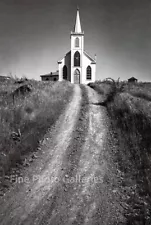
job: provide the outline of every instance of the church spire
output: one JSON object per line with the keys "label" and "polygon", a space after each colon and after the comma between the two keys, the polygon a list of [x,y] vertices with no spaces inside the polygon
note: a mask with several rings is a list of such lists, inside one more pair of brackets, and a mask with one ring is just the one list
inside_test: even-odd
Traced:
{"label": "church spire", "polygon": [[79,9],[77,6],[77,10],[76,21],[74,29],[75,34],[76,33],[82,33],[80,20]]}

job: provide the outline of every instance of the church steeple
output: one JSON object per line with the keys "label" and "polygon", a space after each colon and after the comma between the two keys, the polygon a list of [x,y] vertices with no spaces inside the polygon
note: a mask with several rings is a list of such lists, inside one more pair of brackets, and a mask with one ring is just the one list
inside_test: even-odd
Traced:
{"label": "church steeple", "polygon": [[76,22],[74,28],[74,33],[82,33],[80,19],[79,10],[78,6],[77,9]]}

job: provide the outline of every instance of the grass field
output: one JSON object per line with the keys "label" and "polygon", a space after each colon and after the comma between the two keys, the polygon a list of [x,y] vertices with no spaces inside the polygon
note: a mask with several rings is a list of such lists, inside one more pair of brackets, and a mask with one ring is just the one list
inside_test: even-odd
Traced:
{"label": "grass field", "polygon": [[[18,83],[13,79],[0,83],[0,175],[5,175],[9,171],[11,167],[16,165],[16,163],[24,161],[24,156],[30,152],[34,152],[37,148],[39,144],[44,135],[47,131],[56,121],[70,99],[71,94],[72,96],[73,87],[70,83],[66,82],[40,82],[32,80],[25,81],[22,85]],[[21,92],[15,91],[23,85],[27,85],[31,90],[27,92]]]}
{"label": "grass field", "polygon": [[121,184],[123,188],[123,193],[127,194],[126,200],[127,206],[125,210],[125,214],[128,220],[127,224],[136,225],[151,224],[151,83],[139,83],[133,84],[121,82],[115,82],[107,80],[103,82],[96,82],[89,85],[98,92],[103,98],[102,102],[99,104],[106,107],[110,118],[112,123],[113,129],[117,138],[118,142],[117,149],[115,153],[115,159],[118,164],[121,171],[123,175],[123,179],[121,180]]}

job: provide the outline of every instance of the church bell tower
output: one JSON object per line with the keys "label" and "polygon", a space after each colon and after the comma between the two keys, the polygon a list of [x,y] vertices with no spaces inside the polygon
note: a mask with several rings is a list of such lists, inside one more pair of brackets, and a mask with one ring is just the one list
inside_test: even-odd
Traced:
{"label": "church bell tower", "polygon": [[77,8],[77,12],[75,24],[74,29],[75,30],[71,32],[71,67],[71,83],[81,83],[82,81],[82,76],[83,60],[84,42],[84,33],[81,28],[81,25],[79,12],[79,8]]}

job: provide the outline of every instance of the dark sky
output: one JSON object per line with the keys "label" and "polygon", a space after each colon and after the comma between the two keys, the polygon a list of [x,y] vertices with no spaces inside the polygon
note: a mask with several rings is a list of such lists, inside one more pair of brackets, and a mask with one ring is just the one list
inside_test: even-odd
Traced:
{"label": "dark sky", "polygon": [[39,75],[58,70],[57,61],[63,57],[70,48],[70,31],[74,28],[77,4],[80,9],[80,15],[82,27],[85,33],[85,49],[92,57],[96,52],[97,56],[97,79],[102,79],[108,77],[112,77],[116,79],[119,77],[123,80],[128,78],[134,76],[143,81],[151,81],[151,0],[76,0],[78,1],[70,0],[0,0],[0,75],[7,75],[11,73],[14,75],[21,76],[25,75],[30,78],[40,79]]}

